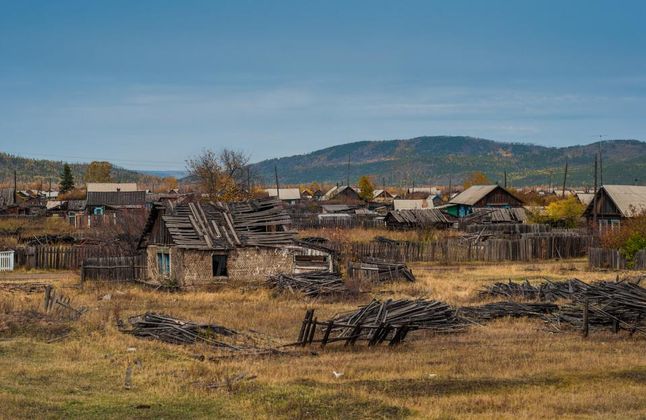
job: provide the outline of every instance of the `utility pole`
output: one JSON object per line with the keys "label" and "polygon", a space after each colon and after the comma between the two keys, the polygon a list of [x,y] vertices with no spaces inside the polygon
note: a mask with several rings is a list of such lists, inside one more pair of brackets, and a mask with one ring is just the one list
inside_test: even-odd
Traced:
{"label": "utility pole", "polygon": [[275,164],[275,179],[277,195],[277,198],[280,199],[279,185],[279,181],[277,167]]}
{"label": "utility pole", "polygon": [[386,189],[386,179],[384,175],[382,178],[382,185],[384,192]]}
{"label": "utility pole", "polygon": [[506,190],[507,186],[507,173],[505,169],[504,174],[504,187]]}
{"label": "utility pole", "polygon": [[568,160],[566,156],[565,164],[565,168],[563,182],[562,194],[562,198],[565,198],[565,193],[567,177],[568,167]]}
{"label": "utility pole", "polygon": [[598,155],[595,154],[594,171],[594,185],[593,208],[593,234],[596,232],[597,228],[597,190],[598,186],[597,182],[598,174]]}
{"label": "utility pole", "polygon": [[348,153],[347,171],[346,178],[346,184],[349,188],[350,181],[349,183],[350,175],[350,153]]}
{"label": "utility pole", "polygon": [[602,156],[601,137],[602,137],[600,134],[599,151],[598,153],[599,157],[599,186],[603,186],[603,171]]}
{"label": "utility pole", "polygon": [[550,177],[549,180],[549,188],[548,192],[551,193],[553,192],[552,185],[552,180],[553,172],[551,169],[549,172]]}
{"label": "utility pole", "polygon": [[14,182],[13,199],[13,203],[16,204],[17,204],[17,172],[14,168]]}
{"label": "utility pole", "polygon": [[51,198],[52,186],[52,179],[50,176],[49,181],[49,194],[48,198]]}
{"label": "utility pole", "polygon": [[448,195],[448,200],[446,201],[450,201],[451,200],[452,192],[452,178],[453,177],[449,176],[449,180]]}
{"label": "utility pole", "polygon": [[251,183],[250,168],[251,167],[247,166],[247,188],[249,196],[251,196]]}

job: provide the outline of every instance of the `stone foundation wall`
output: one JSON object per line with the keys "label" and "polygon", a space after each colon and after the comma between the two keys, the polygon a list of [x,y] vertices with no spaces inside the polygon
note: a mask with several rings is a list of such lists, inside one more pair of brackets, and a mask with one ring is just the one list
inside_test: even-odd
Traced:
{"label": "stone foundation wall", "polygon": [[[181,249],[176,247],[169,247],[150,245],[147,250],[148,275],[149,281],[162,284],[175,284],[182,288],[189,289],[224,281],[237,282],[253,282],[264,281],[268,276],[283,272],[290,273],[295,271],[294,254],[307,254],[311,252],[297,249],[252,247],[235,249],[228,252],[227,268],[228,276],[224,277],[213,277],[212,255],[217,254],[222,255],[226,252]],[[169,252],[171,262],[170,275],[165,278],[159,273],[157,263],[157,252]]]}

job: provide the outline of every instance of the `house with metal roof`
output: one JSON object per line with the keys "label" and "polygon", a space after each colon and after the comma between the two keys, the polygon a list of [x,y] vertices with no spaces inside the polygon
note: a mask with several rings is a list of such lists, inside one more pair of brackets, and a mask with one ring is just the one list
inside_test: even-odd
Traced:
{"label": "house with metal roof", "polygon": [[138,187],[136,183],[87,183],[86,186],[87,192],[131,192],[138,191]]}
{"label": "house with metal roof", "polygon": [[475,185],[466,189],[451,199],[445,211],[454,216],[459,217],[464,217],[472,213],[474,208],[487,208],[491,207],[498,208],[515,208],[522,207],[524,202],[499,185]]}
{"label": "house with metal roof", "polygon": [[620,226],[621,220],[641,215],[646,215],[646,186],[620,185],[604,185],[598,190],[593,198],[586,208],[584,215],[591,226],[596,216],[600,228]]}
{"label": "house with metal roof", "polygon": [[327,201],[352,202],[358,202],[363,201],[359,195],[359,190],[351,186],[343,185],[345,186],[336,186],[330,189],[320,200]]}
{"label": "house with metal roof", "polygon": [[277,198],[292,205],[298,203],[301,199],[301,191],[297,188],[278,188],[280,189],[272,188],[268,188],[264,191],[272,198]]}

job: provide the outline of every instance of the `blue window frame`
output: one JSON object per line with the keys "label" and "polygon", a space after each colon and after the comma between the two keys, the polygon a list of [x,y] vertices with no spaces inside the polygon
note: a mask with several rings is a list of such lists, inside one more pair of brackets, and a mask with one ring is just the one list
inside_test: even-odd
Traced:
{"label": "blue window frame", "polygon": [[157,255],[157,263],[158,269],[160,274],[166,276],[170,274],[170,254],[167,252],[158,252]]}

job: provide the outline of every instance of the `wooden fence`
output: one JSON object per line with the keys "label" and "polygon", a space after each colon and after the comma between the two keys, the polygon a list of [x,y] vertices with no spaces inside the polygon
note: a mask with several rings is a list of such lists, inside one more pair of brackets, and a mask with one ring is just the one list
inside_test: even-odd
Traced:
{"label": "wooden fence", "polygon": [[307,216],[296,216],[292,215],[292,226],[298,230],[307,229],[330,228],[346,229],[355,228],[370,228],[385,229],[386,226],[383,218],[379,218],[357,217],[353,215],[350,217],[343,218],[339,217],[327,217],[319,219],[317,215],[311,217]]}
{"label": "wooden fence", "polygon": [[68,245],[57,245],[53,246],[36,246],[16,249],[15,260],[16,266],[23,267],[29,269],[55,269],[72,270],[79,269],[85,259],[90,258],[114,256],[124,256],[124,251],[115,247],[91,245],[93,246],[83,245],[70,246]]}
{"label": "wooden fence", "polygon": [[580,258],[585,256],[593,241],[592,236],[565,234],[527,236],[515,239],[491,239],[481,242],[476,242],[457,239],[451,239],[429,242],[355,242],[345,245],[337,243],[331,244],[331,248],[357,259],[367,258],[377,258],[402,262],[439,262],[448,264],[472,261],[498,262],[503,261],[530,261],[552,259]]}
{"label": "wooden fence", "polygon": [[622,270],[628,268],[639,270],[646,270],[646,249],[637,252],[632,262],[626,260],[619,250],[615,249],[591,248],[589,251],[588,262],[591,269],[607,269]]}
{"label": "wooden fence", "polygon": [[89,258],[84,261],[81,268],[81,282],[89,280],[114,281],[145,281],[147,273],[147,262],[145,253],[134,256],[107,257]]}

